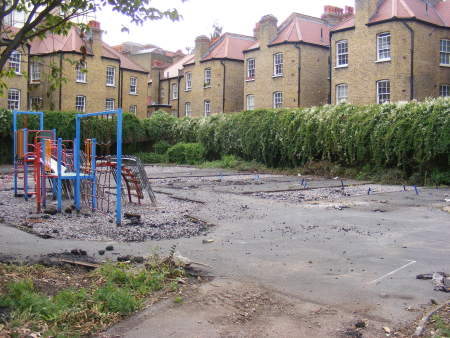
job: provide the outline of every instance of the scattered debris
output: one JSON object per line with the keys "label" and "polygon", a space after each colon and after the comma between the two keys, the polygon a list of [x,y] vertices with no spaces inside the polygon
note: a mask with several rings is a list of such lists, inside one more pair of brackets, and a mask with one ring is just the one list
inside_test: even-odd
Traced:
{"label": "scattered debris", "polygon": [[203,244],[207,244],[215,242],[215,240],[213,239],[203,239],[202,242]]}
{"label": "scattered debris", "polygon": [[367,325],[365,321],[363,320],[359,320],[355,323],[355,327],[358,328],[365,328]]}
{"label": "scattered debris", "polygon": [[431,280],[433,281],[434,289],[435,291],[450,292],[450,275],[446,273],[442,272],[433,272],[435,273],[424,274],[420,274],[416,276],[416,279],[425,280]]}
{"label": "scattered debris", "polygon": [[383,327],[383,329],[386,334],[390,334],[391,333],[391,329],[388,327]]}
{"label": "scattered debris", "polygon": [[99,250],[98,253],[100,255],[104,255],[105,254],[105,250]]}
{"label": "scattered debris", "polygon": [[57,214],[57,210],[56,206],[51,205],[51,206],[46,207],[44,211],[45,214],[51,215],[55,215]]}
{"label": "scattered debris", "polygon": [[107,245],[109,246],[106,246],[105,250],[108,251],[113,251],[114,249],[115,248],[111,245]]}

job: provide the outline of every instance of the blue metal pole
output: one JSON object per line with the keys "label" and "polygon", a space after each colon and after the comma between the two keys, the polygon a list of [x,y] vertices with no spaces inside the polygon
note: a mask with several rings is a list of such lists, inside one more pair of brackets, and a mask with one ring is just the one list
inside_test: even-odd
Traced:
{"label": "blue metal pole", "polygon": [[17,149],[16,150],[17,144],[17,113],[14,109],[13,114],[13,150],[12,154],[13,154],[14,175],[14,194],[16,198],[18,193],[17,190],[17,182],[18,178],[17,165],[17,153],[16,155]]}
{"label": "blue metal pole", "polygon": [[40,122],[40,130],[44,130],[44,116],[43,112],[40,112],[36,114],[39,114]]}
{"label": "blue metal pole", "polygon": [[28,135],[28,130],[29,129],[25,128],[23,130],[24,135],[23,138],[24,142],[23,146],[24,158],[24,196],[26,201],[28,201],[28,166],[25,160],[25,155],[27,151]]}
{"label": "blue metal pole", "polygon": [[80,184],[81,186],[80,177],[80,118],[77,114],[76,119],[76,132],[74,155],[74,161],[76,173],[75,188],[75,206],[77,211],[80,211],[81,207],[80,194]]}
{"label": "blue metal pole", "polygon": [[97,194],[96,173],[96,138],[92,139],[92,153],[91,151],[92,159],[92,163],[91,167],[92,171],[91,170],[92,182],[92,211],[96,210],[97,203],[97,199],[96,194]]}
{"label": "blue metal pole", "polygon": [[58,137],[57,146],[58,157],[57,160],[57,172],[58,176],[57,183],[57,210],[60,214],[62,211],[62,182],[61,175],[62,177],[61,169],[62,149],[62,139]]}
{"label": "blue metal pole", "polygon": [[116,210],[116,224],[119,225],[121,224],[121,210],[122,184],[121,180],[122,178],[121,174],[122,170],[122,109],[118,108],[117,111],[117,152],[116,156],[117,160],[117,190],[116,195],[117,193]]}
{"label": "blue metal pole", "polygon": [[44,208],[46,207],[46,181],[45,177],[46,173],[46,139],[42,137],[42,154],[41,159],[42,157],[41,176],[42,177],[41,184],[41,197]]}

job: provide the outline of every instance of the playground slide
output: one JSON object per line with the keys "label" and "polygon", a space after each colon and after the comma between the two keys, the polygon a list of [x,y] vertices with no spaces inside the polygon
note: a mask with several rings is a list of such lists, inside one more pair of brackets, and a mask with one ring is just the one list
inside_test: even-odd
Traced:
{"label": "playground slide", "polygon": [[[53,173],[57,174],[58,172],[58,168],[57,161],[52,158],[50,158],[50,167]],[[66,172],[67,168],[63,165],[61,163],[61,173],[63,176]]]}

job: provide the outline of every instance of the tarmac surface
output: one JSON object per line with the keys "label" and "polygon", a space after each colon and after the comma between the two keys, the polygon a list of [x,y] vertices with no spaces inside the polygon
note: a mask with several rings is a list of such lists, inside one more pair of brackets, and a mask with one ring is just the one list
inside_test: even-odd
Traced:
{"label": "tarmac surface", "polygon": [[[151,336],[216,337],[227,336],[350,336],[343,331],[356,320],[363,318],[370,323],[364,337],[386,336],[381,327],[399,327],[416,319],[431,299],[441,303],[449,298],[446,293],[434,291],[430,281],[417,280],[415,275],[440,271],[450,272],[450,214],[445,209],[450,193],[450,189],[441,189],[402,187],[386,188],[366,182],[343,180],[344,188],[365,186],[349,195],[331,199],[323,198],[296,202],[255,197],[254,192],[307,192],[316,188],[342,189],[342,180],[310,177],[246,174],[216,169],[201,169],[186,167],[162,167],[152,166],[147,169],[154,190],[161,194],[196,201],[201,205],[194,216],[212,225],[208,233],[199,237],[132,243],[43,239],[0,222],[0,254],[20,261],[78,248],[99,259],[115,259],[117,254],[146,255],[161,251],[166,252],[174,245],[180,254],[211,267],[208,272],[216,278],[218,287],[201,286],[190,299],[197,299],[202,292],[213,294],[221,290],[237,299],[243,298],[237,290],[259,290],[257,294],[270,293],[262,302],[260,315],[245,323],[221,320],[235,312],[236,306],[222,304],[223,318],[219,320],[209,318],[217,305],[201,302],[183,304],[176,308],[171,304],[162,305],[157,314],[140,313],[146,320],[126,322],[111,330],[108,334],[128,337]],[[158,325],[169,314],[181,317],[169,327]],[[100,257],[96,252],[111,243],[114,247],[114,251]],[[308,318],[308,313],[318,313],[312,323],[303,322],[298,318]],[[333,315],[320,313],[325,309],[335,311]],[[279,318],[270,326],[268,318]],[[280,308],[275,313],[268,311],[275,306]],[[378,186],[368,193],[367,186]],[[198,322],[207,324],[198,326]]]}

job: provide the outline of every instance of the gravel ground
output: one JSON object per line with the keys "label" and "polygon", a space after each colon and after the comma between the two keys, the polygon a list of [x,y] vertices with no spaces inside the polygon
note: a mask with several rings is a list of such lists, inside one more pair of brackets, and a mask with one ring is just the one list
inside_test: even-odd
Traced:
{"label": "gravel ground", "polygon": [[[260,192],[252,194],[252,196],[268,199],[284,201],[296,203],[310,201],[331,201],[335,202],[350,196],[358,196],[367,195],[370,188],[370,194],[404,191],[402,186],[388,185],[366,184],[368,185],[360,185],[347,187],[343,190],[340,188],[320,188],[308,190],[309,189],[295,191],[268,193]],[[413,189],[409,187],[408,190]]]}
{"label": "gravel ground", "polygon": [[219,185],[250,185],[254,184],[257,185],[264,184],[263,180],[273,178],[280,178],[284,177],[280,175],[260,174],[253,175],[223,175],[200,177],[185,177],[161,179],[152,179],[151,182],[155,185],[172,185],[178,183],[189,183],[206,185],[210,184]]}
{"label": "gravel ground", "polygon": [[187,167],[181,166],[177,167],[171,166],[149,165],[145,165],[145,169],[149,177],[154,177],[160,175],[160,174],[177,173],[194,172],[200,170],[199,168],[193,167]]}
{"label": "gravel ground", "polygon": [[[125,208],[126,212],[142,216],[140,220],[124,218],[121,226],[116,226],[112,214],[107,214],[100,212],[93,213],[82,211],[78,216],[75,212],[52,215],[36,214],[34,198],[27,202],[22,198],[13,198],[13,191],[0,191],[0,220],[13,225],[21,227],[31,232],[47,238],[107,241],[113,240],[130,242],[135,241],[172,239],[197,236],[207,231],[207,224],[192,218],[188,215],[195,212],[200,204],[191,202],[176,200],[164,194],[156,194],[158,207],[152,207],[149,200],[144,200],[143,205],[128,204]],[[63,211],[70,205],[66,204]]]}

